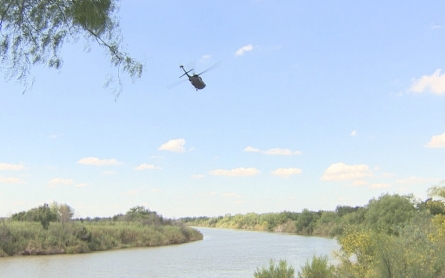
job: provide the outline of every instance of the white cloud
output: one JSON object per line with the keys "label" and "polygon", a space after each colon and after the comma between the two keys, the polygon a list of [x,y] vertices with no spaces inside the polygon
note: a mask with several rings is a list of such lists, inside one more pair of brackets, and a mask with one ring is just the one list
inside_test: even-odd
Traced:
{"label": "white cloud", "polygon": [[425,184],[432,183],[436,183],[440,181],[440,179],[436,178],[423,178],[414,176],[410,176],[412,177],[401,179],[397,179],[396,182],[400,184],[408,185]]}
{"label": "white cloud", "polygon": [[78,183],[80,184],[76,184],[75,187],[85,187],[88,185],[85,183]]}
{"label": "white cloud", "polygon": [[130,190],[128,191],[123,193],[123,195],[129,196],[133,196],[138,194],[140,192],[137,190]]}
{"label": "white cloud", "polygon": [[439,74],[441,73],[441,69],[437,69],[433,74],[429,76],[425,75],[418,79],[419,80],[414,80],[412,85],[409,90],[415,93],[424,93],[422,92],[428,91],[432,93],[437,95],[441,95],[445,94],[445,74]]}
{"label": "white cloud", "polygon": [[211,171],[210,172],[211,175],[220,176],[228,176],[232,177],[237,176],[251,176],[255,175],[260,174],[260,171],[254,168],[246,168],[240,167],[242,168],[238,168],[230,170],[219,169]]}
{"label": "white cloud", "polygon": [[102,174],[105,175],[113,175],[117,173],[114,171],[106,170],[108,171],[103,171]]}
{"label": "white cloud", "polygon": [[73,182],[74,181],[70,179],[54,178],[49,181],[49,185],[50,187],[54,187],[60,185],[71,185]]}
{"label": "white cloud", "polygon": [[245,152],[260,152],[260,150],[252,147],[250,146],[249,146],[245,148],[244,151]]}
{"label": "white cloud", "polygon": [[438,148],[445,147],[445,131],[443,134],[439,135],[432,136],[431,140],[425,146],[425,147],[432,148]]}
{"label": "white cloud", "polygon": [[235,56],[241,56],[246,52],[252,51],[254,47],[253,46],[252,44],[248,44],[250,45],[246,45],[240,48],[235,52]]}
{"label": "white cloud", "polygon": [[302,153],[299,151],[292,151],[288,149],[286,149],[275,148],[262,152],[269,155],[299,155]]}
{"label": "white cloud", "polygon": [[205,197],[212,197],[219,194],[218,192],[214,191],[211,192],[198,194],[200,195],[198,196]]}
{"label": "white cloud", "polygon": [[139,166],[134,169],[136,170],[147,170],[160,169],[162,168],[149,164],[143,164],[139,165]]}
{"label": "white cloud", "polygon": [[352,182],[352,186],[363,186],[368,184],[368,182],[363,180],[355,180]]}
{"label": "white cloud", "polygon": [[163,191],[157,188],[153,188],[152,190],[151,188],[151,192],[156,193],[160,193]]}
{"label": "white cloud", "polygon": [[204,177],[205,176],[201,174],[198,174],[194,175],[190,175],[190,177],[195,179],[199,179]]}
{"label": "white cloud", "polygon": [[350,134],[350,136],[354,136],[353,137],[357,135],[357,131],[355,130],[353,130]]}
{"label": "white cloud", "polygon": [[8,177],[8,178],[0,176],[0,183],[13,184],[20,184],[24,183],[23,181],[18,178],[12,177]]}
{"label": "white cloud", "polygon": [[81,159],[77,162],[78,164],[89,165],[99,166],[108,165],[118,165],[122,163],[120,162],[115,159],[101,159],[94,157],[87,157]]}
{"label": "white cloud", "polygon": [[63,134],[52,134],[48,137],[51,139],[55,139],[59,138],[63,136]]}
{"label": "white cloud", "polygon": [[208,55],[203,55],[201,59],[199,60],[202,62],[203,62],[210,59],[212,56],[213,55],[206,54]]}
{"label": "white cloud", "polygon": [[235,193],[223,193],[222,196],[225,197],[236,198],[240,198],[241,196]]}
{"label": "white cloud", "polygon": [[369,188],[376,188],[374,189],[387,188],[392,186],[390,184],[382,183],[376,183],[369,185]]}
{"label": "white cloud", "polygon": [[301,151],[294,151],[287,149],[277,148],[273,148],[268,150],[264,150],[264,151],[249,146],[244,149],[244,152],[260,152],[264,154],[271,155],[284,155],[288,156],[293,155],[300,155],[301,153]]}
{"label": "white cloud", "polygon": [[272,175],[279,176],[283,178],[287,178],[291,176],[291,175],[295,175],[300,174],[302,173],[302,169],[298,168],[279,168],[271,172]]}
{"label": "white cloud", "polygon": [[335,181],[348,180],[362,178],[371,176],[371,174],[368,166],[364,164],[354,165],[348,165],[344,163],[334,163],[329,166],[325,171],[323,177],[322,175],[321,180],[330,181]]}
{"label": "white cloud", "polygon": [[22,170],[26,169],[23,165],[15,164],[0,163],[0,170]]}
{"label": "white cloud", "polygon": [[174,152],[179,152],[177,153],[184,152],[185,150],[184,146],[185,144],[185,140],[181,138],[180,139],[176,139],[168,141],[168,142],[161,145],[158,149],[161,150],[169,151]]}

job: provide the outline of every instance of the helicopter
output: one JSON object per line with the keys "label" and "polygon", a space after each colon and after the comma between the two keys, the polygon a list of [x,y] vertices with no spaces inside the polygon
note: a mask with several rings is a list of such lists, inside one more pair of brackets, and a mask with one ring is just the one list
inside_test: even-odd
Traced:
{"label": "helicopter", "polygon": [[198,74],[192,73],[194,74],[189,74],[193,69],[187,71],[182,64],[180,67],[184,72],[179,78],[180,78],[186,75],[193,86],[195,87],[196,91],[203,89],[207,86],[206,85],[203,81],[200,75],[201,75],[219,66],[219,62],[215,64],[208,68],[204,71]]}

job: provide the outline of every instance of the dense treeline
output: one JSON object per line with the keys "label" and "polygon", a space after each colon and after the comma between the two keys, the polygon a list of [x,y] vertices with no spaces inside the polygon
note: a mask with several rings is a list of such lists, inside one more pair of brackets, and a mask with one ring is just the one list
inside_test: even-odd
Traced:
{"label": "dense treeline", "polygon": [[0,256],[9,256],[19,254],[25,255],[79,253],[133,247],[156,246],[184,243],[202,239],[202,234],[198,231],[184,225],[178,221],[164,218],[160,215],[141,206],[133,207],[126,213],[107,218],[98,218],[72,219],[75,211],[68,205],[54,203],[50,205],[45,204],[36,208],[14,214],[0,223]]}
{"label": "dense treeline", "polygon": [[[377,199],[373,199],[365,207],[360,207],[341,216],[335,213],[338,218],[334,225],[337,225],[337,240],[341,247],[334,255],[335,264],[330,264],[327,257],[314,257],[305,264],[298,273],[299,278],[315,278],[319,277],[330,278],[352,278],[427,277],[434,278],[445,277],[445,181],[440,186],[433,187],[428,191],[431,198],[423,202],[416,201],[410,196],[390,195],[386,194]],[[283,260],[276,265],[273,261],[268,268],[258,269],[253,276],[259,278],[268,277],[295,277],[293,267],[288,265]]]}
{"label": "dense treeline", "polygon": [[385,194],[376,199],[372,199],[364,206],[337,206],[334,211],[312,211],[305,209],[300,212],[295,212],[285,211],[277,213],[266,213],[262,214],[252,213],[220,216],[218,217],[189,217],[181,218],[182,222],[188,225],[223,228],[244,229],[263,231],[293,233],[303,235],[326,236],[334,237],[342,234],[346,227],[351,226],[358,226],[366,228],[384,230],[390,233],[395,233],[395,227],[403,224],[413,218],[416,212],[428,211],[428,213],[432,215],[445,213],[445,205],[441,202],[430,198],[424,201],[418,201],[411,195],[393,195]]}

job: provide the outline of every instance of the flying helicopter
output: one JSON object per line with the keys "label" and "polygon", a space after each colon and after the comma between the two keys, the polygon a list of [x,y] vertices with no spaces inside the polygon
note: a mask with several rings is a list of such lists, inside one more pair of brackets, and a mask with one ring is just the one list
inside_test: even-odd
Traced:
{"label": "flying helicopter", "polygon": [[206,85],[203,81],[200,75],[201,75],[219,66],[219,62],[204,70],[203,72],[202,72],[198,74],[192,73],[193,74],[188,74],[194,70],[192,69],[191,69],[187,71],[182,64],[180,67],[184,72],[179,78],[180,78],[186,75],[191,83],[196,89],[196,91],[203,89],[207,86]]}

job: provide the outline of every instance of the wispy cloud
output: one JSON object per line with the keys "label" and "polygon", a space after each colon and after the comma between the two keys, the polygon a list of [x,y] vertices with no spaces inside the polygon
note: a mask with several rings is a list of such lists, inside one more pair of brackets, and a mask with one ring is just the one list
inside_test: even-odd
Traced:
{"label": "wispy cloud", "polygon": [[96,157],[87,157],[81,159],[77,162],[78,164],[89,165],[97,166],[112,165],[118,165],[123,164],[115,159],[100,159]]}
{"label": "wispy cloud", "polygon": [[272,175],[279,176],[283,178],[287,178],[291,176],[291,175],[295,175],[300,174],[302,173],[302,169],[298,168],[279,168],[271,172]]}
{"label": "wispy cloud", "polygon": [[55,139],[59,138],[63,136],[63,134],[52,134],[47,138],[51,139]]}
{"label": "wispy cloud", "polygon": [[131,190],[124,192],[123,195],[128,196],[133,196],[138,194],[140,192],[137,190]]}
{"label": "wispy cloud", "polygon": [[351,131],[350,136],[354,136],[353,137],[357,135],[357,131],[356,130],[352,130],[354,131]]}
{"label": "wispy cloud", "polygon": [[437,95],[441,95],[445,94],[445,74],[439,74],[441,73],[441,69],[437,69],[432,75],[425,75],[418,79],[413,81],[413,83],[409,90],[412,92],[417,93],[430,92],[433,94]]}
{"label": "wispy cloud", "polygon": [[248,44],[250,45],[246,45],[240,48],[235,52],[235,56],[241,56],[246,52],[252,51],[254,48],[252,44]]}
{"label": "wispy cloud", "polygon": [[18,170],[22,170],[27,169],[22,165],[16,164],[0,163],[0,170],[14,170],[12,171]]}
{"label": "wispy cloud", "polygon": [[293,151],[289,149],[275,148],[274,148],[267,150],[259,150],[259,149],[249,146],[244,149],[244,152],[258,152],[269,155],[284,155],[288,156],[293,155],[300,155],[301,153],[301,151]]}
{"label": "wispy cloud", "polygon": [[108,171],[103,171],[102,174],[105,175],[113,175],[117,173],[115,171],[107,170]]}
{"label": "wispy cloud", "polygon": [[200,62],[204,62],[208,60],[213,56],[208,54],[207,55],[203,55],[200,60]]}
{"label": "wispy cloud", "polygon": [[151,164],[144,164],[146,163],[142,164],[135,168],[135,170],[141,171],[139,170],[146,170],[161,169],[161,167],[158,167]]}
{"label": "wispy cloud", "polygon": [[398,179],[395,181],[399,184],[410,185],[416,185],[421,184],[419,185],[428,184],[437,183],[441,180],[437,178],[425,178],[413,176],[412,176],[408,178]]}
{"label": "wispy cloud", "polygon": [[89,186],[85,183],[78,183],[80,184],[76,184],[75,187],[84,187]]}
{"label": "wispy cloud", "polygon": [[191,178],[195,179],[199,179],[204,178],[204,175],[200,174],[196,174],[194,175],[190,175]]}
{"label": "wispy cloud", "polygon": [[52,178],[48,183],[49,183],[49,187],[55,187],[61,185],[69,185],[73,184],[73,180],[69,179],[56,178]]}
{"label": "wispy cloud", "polygon": [[236,198],[240,198],[241,196],[236,193],[223,193],[222,195],[223,197]]}
{"label": "wispy cloud", "polygon": [[357,179],[372,176],[368,165],[363,164],[355,165],[349,165],[339,162],[341,163],[335,163],[330,165],[325,171],[321,179],[325,181],[337,181]]}
{"label": "wispy cloud", "polygon": [[368,184],[368,182],[364,180],[355,180],[352,182],[352,186],[363,186]]}
{"label": "wispy cloud", "polygon": [[431,140],[425,145],[425,147],[432,148],[440,148],[445,147],[445,131],[443,134],[432,136]]}
{"label": "wispy cloud", "polygon": [[14,177],[4,177],[0,176],[0,183],[11,184],[20,184],[24,183],[21,179]]}
{"label": "wispy cloud", "polygon": [[151,188],[151,192],[156,193],[161,193],[162,191],[162,190],[157,188],[153,188],[152,190]]}
{"label": "wispy cloud", "polygon": [[179,139],[169,140],[168,142],[161,145],[158,149],[167,151],[180,153],[185,151],[184,144],[185,146],[185,140],[181,138]]}
{"label": "wispy cloud", "polygon": [[260,171],[255,168],[246,168],[240,167],[242,168],[238,168],[229,170],[219,169],[211,171],[210,172],[211,175],[220,176],[227,176],[231,177],[240,176],[252,176],[260,174]]}

